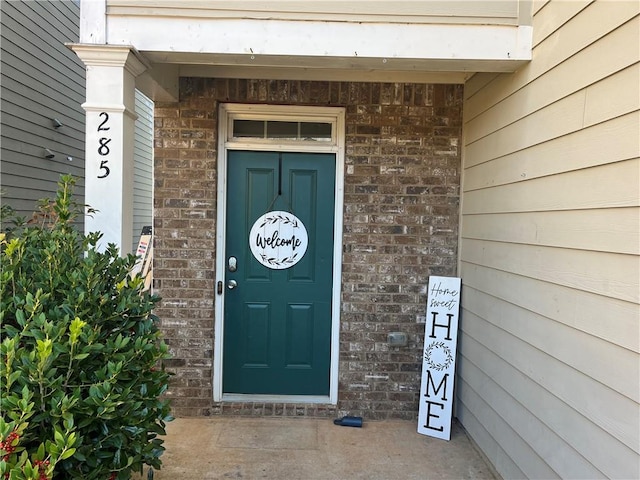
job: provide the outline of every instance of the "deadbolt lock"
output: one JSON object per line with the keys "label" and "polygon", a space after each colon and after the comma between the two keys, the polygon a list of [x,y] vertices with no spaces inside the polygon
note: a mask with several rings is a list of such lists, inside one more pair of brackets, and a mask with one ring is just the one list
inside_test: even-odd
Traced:
{"label": "deadbolt lock", "polygon": [[228,260],[228,270],[231,272],[235,272],[237,269],[237,261],[236,257],[231,256]]}

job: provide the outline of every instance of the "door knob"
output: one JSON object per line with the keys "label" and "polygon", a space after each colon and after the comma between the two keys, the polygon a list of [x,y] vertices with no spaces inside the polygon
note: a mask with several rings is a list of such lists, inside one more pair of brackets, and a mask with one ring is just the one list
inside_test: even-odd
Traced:
{"label": "door knob", "polygon": [[235,289],[238,286],[237,281],[233,280],[229,280],[227,284],[228,289],[233,290],[231,289]]}

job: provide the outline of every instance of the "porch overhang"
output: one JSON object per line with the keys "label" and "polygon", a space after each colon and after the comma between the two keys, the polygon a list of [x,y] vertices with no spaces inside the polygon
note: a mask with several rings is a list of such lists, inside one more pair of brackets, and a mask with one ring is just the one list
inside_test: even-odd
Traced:
{"label": "porch overhang", "polygon": [[[168,100],[179,76],[308,80],[413,82],[434,83],[462,83],[475,72],[513,72],[531,60],[532,30],[530,26],[507,24],[416,23],[391,23],[235,18],[200,18],[133,15],[106,15],[105,24],[83,29],[80,42],[134,47],[151,63],[152,68],[138,80],[143,90],[157,100]],[[155,82],[164,88],[147,88]]]}

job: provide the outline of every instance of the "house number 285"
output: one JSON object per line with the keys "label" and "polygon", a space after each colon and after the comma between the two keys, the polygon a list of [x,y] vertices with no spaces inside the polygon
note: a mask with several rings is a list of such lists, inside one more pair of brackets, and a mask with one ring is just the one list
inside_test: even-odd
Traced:
{"label": "house number 285", "polygon": [[[108,166],[108,157],[110,153],[109,143],[111,142],[111,138],[107,137],[99,137],[97,152],[103,158],[100,163],[99,169],[103,173],[96,177],[98,178],[106,178],[110,173],[110,169]],[[109,120],[109,116],[107,112],[102,112],[98,115],[103,119],[96,130],[99,132],[110,131]]]}

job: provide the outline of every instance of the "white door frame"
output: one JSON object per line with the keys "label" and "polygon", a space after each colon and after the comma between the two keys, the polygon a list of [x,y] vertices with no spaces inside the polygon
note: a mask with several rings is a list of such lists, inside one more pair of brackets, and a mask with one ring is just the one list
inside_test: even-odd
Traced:
{"label": "white door frame", "polygon": [[[225,103],[220,105],[218,119],[217,199],[216,250],[216,285],[219,292],[222,286],[222,294],[216,292],[214,336],[213,383],[213,401],[218,402],[222,401],[247,402],[269,402],[324,403],[337,404],[338,388],[341,277],[342,269],[342,245],[344,190],[345,128],[345,109],[340,107],[318,107],[271,105],[253,105]],[[222,390],[224,321],[225,269],[225,258],[227,175],[227,154],[228,150],[250,150],[319,153],[334,153],[336,158],[333,273],[330,377],[330,390],[328,396],[274,395],[252,395],[224,394]],[[232,127],[234,119],[254,120],[332,123],[332,135],[330,141],[232,138]]]}

